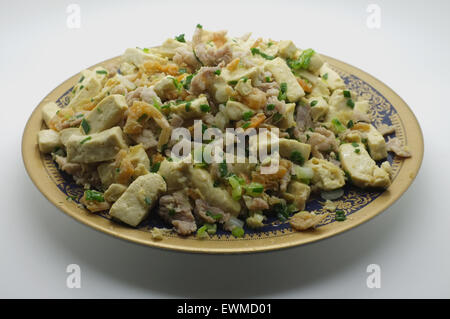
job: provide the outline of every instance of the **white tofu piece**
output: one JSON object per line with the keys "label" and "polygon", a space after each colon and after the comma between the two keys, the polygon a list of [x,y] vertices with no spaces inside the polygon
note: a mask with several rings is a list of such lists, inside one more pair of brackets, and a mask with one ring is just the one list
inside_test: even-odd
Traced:
{"label": "white tofu piece", "polygon": [[254,113],[254,111],[242,103],[236,101],[232,101],[231,100],[227,101],[226,106],[224,111],[226,116],[231,120],[237,121],[242,119],[244,113],[249,111]]}
{"label": "white tofu piece", "polygon": [[172,38],[168,38],[162,45],[158,47],[153,48],[149,48],[149,53],[154,54],[155,54],[172,59],[175,54],[175,50],[180,47],[185,47],[188,45],[185,43],[183,43],[176,40]]}
{"label": "white tofu piece", "polygon": [[177,90],[177,89],[174,83],[174,77],[170,76],[166,76],[158,81],[154,86],[153,88],[158,97],[162,99],[171,99],[174,94]]}
{"label": "white tofu piece", "polygon": [[283,197],[290,202],[291,202],[296,206],[298,210],[303,210],[309,197],[311,192],[311,188],[307,185],[303,183],[296,181],[291,181],[288,186],[287,191],[283,193]]}
{"label": "white tofu piece", "polygon": [[56,114],[61,108],[55,103],[54,102],[50,102],[46,104],[45,104],[42,109],[42,117],[48,128],[49,126],[50,128],[49,122],[50,124],[50,121]]}
{"label": "white tofu piece", "polygon": [[311,149],[311,145],[299,142],[299,141],[292,139],[280,138],[279,141],[279,152],[281,156],[285,158],[290,159],[293,152],[296,151],[300,153],[306,162],[309,158]]}
{"label": "white tofu piece", "polygon": [[197,188],[203,196],[205,200],[209,205],[220,208],[234,216],[239,215],[241,208],[240,203],[232,198],[228,191],[219,187],[214,187],[212,178],[208,171],[200,168],[189,167],[189,172],[190,180],[192,184],[193,188]]}
{"label": "white tofu piece", "polygon": [[98,76],[91,75],[83,80],[82,85],[77,85],[76,88],[75,95],[71,99],[69,105],[66,107],[71,107],[76,112],[80,111],[86,106],[92,103],[91,100],[93,98],[101,91],[102,87],[102,81]]}
{"label": "white tofu piece", "polygon": [[246,96],[250,94],[252,92],[253,88],[251,83],[252,81],[253,80],[249,79],[245,81],[242,79],[240,80],[239,80],[235,87],[235,90],[242,96]]}
{"label": "white tofu piece", "polygon": [[[337,118],[343,125],[345,125],[354,118],[354,112],[351,107],[347,105],[349,98],[345,97],[343,93],[345,91],[341,89],[336,89],[332,94],[329,100],[329,108],[326,120],[327,122],[331,122],[333,118]],[[354,96],[352,92],[351,95],[354,102]]]}
{"label": "white tofu piece", "polygon": [[238,81],[246,76],[249,80],[250,79],[254,80],[257,75],[262,72],[261,68],[257,66],[249,68],[242,67],[238,65],[239,66],[235,69],[231,71],[227,68],[222,68],[220,76],[225,82],[226,83],[228,83],[232,81]]}
{"label": "white tofu piece", "polygon": [[369,102],[366,100],[363,100],[355,102],[354,112],[359,112],[365,114],[367,114],[369,110]]}
{"label": "white tofu piece", "polygon": [[287,103],[285,108],[285,112],[283,115],[282,119],[278,122],[278,126],[282,129],[286,129],[291,127],[295,127],[297,124],[294,118],[294,111],[295,113],[296,104],[294,103]]}
{"label": "white tofu piece", "polygon": [[328,191],[340,188],[345,185],[345,174],[339,167],[328,161],[323,159],[313,158],[306,162],[304,166],[312,169],[314,174],[311,182],[319,188],[323,190]]}
{"label": "white tofu piece", "polygon": [[67,142],[66,148],[68,161],[76,163],[92,163],[106,161],[114,159],[117,153],[122,149],[126,149],[127,145],[124,139],[122,131],[120,127],[113,127],[113,128],[86,136],[87,135],[71,135]]}
{"label": "white tofu piece", "polygon": [[188,181],[187,175],[188,171],[188,168],[191,164],[188,163],[189,156],[184,159],[178,161],[172,160],[174,161],[163,160],[160,165],[160,167],[157,173],[161,175],[165,180],[167,185],[168,191],[173,191],[181,189],[185,187]]}
{"label": "white tofu piece", "polygon": [[[207,100],[206,96],[203,95],[189,102],[178,104],[179,105],[171,105],[170,110],[178,115],[184,119],[188,119],[197,118],[204,116],[206,113],[202,111],[200,106],[203,105],[207,105],[209,106],[208,100]],[[186,106],[189,103],[189,107]]]}
{"label": "white tofu piece", "polygon": [[105,200],[112,203],[113,202],[117,201],[124,192],[126,191],[127,187],[127,186],[121,184],[113,183],[115,184],[111,184],[105,192],[104,195]]}
{"label": "white tofu piece", "polygon": [[314,83],[311,91],[310,96],[316,96],[329,97],[331,93],[326,84],[323,80],[320,79]]}
{"label": "white tofu piece", "polygon": [[370,155],[374,161],[383,159],[387,157],[387,148],[386,143],[382,134],[372,125],[370,125],[370,130],[366,133],[367,143]]}
{"label": "white tofu piece", "polygon": [[166,61],[165,59],[154,54],[149,53],[145,53],[142,49],[134,48],[128,48],[124,53],[122,56],[123,61],[128,63],[133,64],[138,67],[142,65],[147,61],[149,61],[153,60],[162,63]]}
{"label": "white tofu piece", "polygon": [[70,127],[72,128],[67,128],[62,130],[59,132],[62,145],[66,146],[68,141],[70,137],[71,136],[75,134],[76,135],[84,135],[80,130],[79,128],[75,127]]}
{"label": "white tofu piece", "polygon": [[139,177],[134,181],[112,206],[109,213],[112,217],[132,226],[136,226],[146,218],[152,208],[156,205],[161,194],[167,191],[165,180],[160,175],[151,173]]}
{"label": "white tofu piece", "polygon": [[136,167],[141,164],[142,165],[148,170],[150,167],[150,161],[146,152],[142,144],[138,144],[130,147],[128,151],[127,157],[130,161],[134,167]]}
{"label": "white tofu piece", "polygon": [[[366,150],[364,145],[358,142],[358,147],[354,147],[351,143],[346,143],[339,146],[339,155],[343,170],[347,172],[350,176],[352,183],[357,186],[363,188],[368,187],[385,188],[389,187],[390,183],[391,183],[389,175],[385,170],[377,166],[375,162]],[[355,153],[356,148],[360,150],[359,153]]]}
{"label": "white tofu piece", "polygon": [[297,81],[294,75],[289,67],[283,59],[278,57],[265,63],[265,70],[271,72],[273,76],[277,83],[287,83],[287,90],[286,94],[289,102],[295,102],[305,95],[305,92]]}
{"label": "white tofu piece", "polygon": [[[128,107],[124,96],[118,94],[114,94],[106,97],[99,102],[95,108],[88,113],[85,117],[85,121],[87,121],[90,127],[89,133],[97,133],[103,131],[112,127],[116,125],[122,118],[124,114]],[[83,129],[80,126],[80,130],[84,133]]]}
{"label": "white tofu piece", "polygon": [[283,40],[278,43],[278,55],[286,59],[287,58],[293,58],[298,50],[294,43],[290,40]]}
{"label": "white tofu piece", "polygon": [[106,189],[107,188],[111,185],[116,182],[116,175],[117,175],[115,163],[113,162],[104,163],[100,164],[97,168],[97,171],[103,187]]}
{"label": "white tofu piece", "polygon": [[316,51],[311,57],[310,62],[308,68],[308,70],[316,74],[317,74],[324,63],[322,57]]}
{"label": "white tofu piece", "polygon": [[62,145],[60,140],[59,133],[55,131],[50,129],[45,129],[47,130],[42,130],[38,132],[38,142],[39,150],[44,153],[49,153],[53,152],[56,148]]}
{"label": "white tofu piece", "polygon": [[316,101],[314,106],[311,106],[310,112],[313,119],[313,121],[317,121],[320,119],[324,118],[327,113],[328,113],[329,107],[327,102],[322,96],[316,97],[318,96],[313,96],[308,99],[308,103],[310,106],[312,102],[313,104],[313,101]]}
{"label": "white tofu piece", "polygon": [[[343,89],[345,88],[345,84],[341,77],[327,64],[329,63],[324,63],[320,69],[319,72],[322,79],[330,90],[333,91],[337,89]],[[327,79],[324,79],[323,77],[325,74],[329,74],[328,75]]]}

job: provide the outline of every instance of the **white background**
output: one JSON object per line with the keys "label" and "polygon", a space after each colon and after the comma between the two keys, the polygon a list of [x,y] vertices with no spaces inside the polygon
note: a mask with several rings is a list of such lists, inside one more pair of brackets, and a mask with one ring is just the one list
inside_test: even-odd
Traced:
{"label": "white background", "polygon": [[[68,1],[0,1],[0,70],[1,150],[0,297],[54,297],[68,298],[115,297],[270,297],[309,298],[450,297],[450,257],[449,172],[448,168],[450,112],[449,91],[450,8],[449,1],[236,1],[103,1],[78,1],[81,8],[81,29],[69,29],[66,25]],[[363,69],[388,84],[409,104],[421,124],[425,139],[425,156],[420,173],[410,189],[389,209],[368,223],[333,238],[309,245],[277,252],[235,256],[194,255],[158,250],[125,242],[95,231],[71,219],[46,200],[31,182],[26,173],[21,158],[21,136],[27,119],[40,100],[56,86],[80,70],[105,59],[121,54],[128,47],[150,47],[181,33],[190,38],[197,22],[209,29],[227,29],[235,36],[254,30],[254,37],[294,40],[300,48],[310,47]],[[73,263],[80,265],[82,273],[82,289],[67,289],[66,284],[66,266]],[[369,289],[366,285],[366,266],[373,263],[381,265],[381,289]],[[381,29],[370,29],[366,27],[367,5],[375,2],[381,9]]]}

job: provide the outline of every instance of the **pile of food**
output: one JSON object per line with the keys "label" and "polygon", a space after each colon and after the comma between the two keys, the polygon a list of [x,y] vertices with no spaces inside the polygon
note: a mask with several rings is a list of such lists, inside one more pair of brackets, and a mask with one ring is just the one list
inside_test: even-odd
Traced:
{"label": "pile of food", "polygon": [[[73,176],[74,181],[86,188],[81,201],[90,212],[109,211],[110,217],[132,226],[137,226],[151,214],[158,214],[180,235],[195,234],[201,239],[215,233],[219,227],[240,238],[244,233],[244,224],[251,228],[262,228],[270,213],[289,222],[295,230],[314,228],[326,215],[305,211],[305,204],[312,194],[321,194],[328,206],[343,193],[342,188],[347,182],[361,188],[388,188],[391,182],[391,166],[385,159],[389,150],[404,158],[411,155],[395,138],[386,143],[384,136],[395,131],[392,127],[374,127],[369,116],[369,104],[347,89],[343,80],[313,49],[298,49],[292,41],[254,40],[248,34],[238,38],[228,37],[226,31],[210,32],[197,25],[192,40],[188,42],[183,34],[167,40],[158,48],[130,48],[125,51],[119,64],[81,71],[79,80],[70,93],[70,103],[62,109],[52,102],[43,106],[43,118],[48,128],[38,132],[38,144],[41,152],[51,154],[59,169]],[[279,152],[275,154],[279,162],[278,171],[264,175],[261,170],[268,161],[235,163],[198,163],[171,158],[171,150],[178,141],[171,138],[173,130],[182,127],[194,132],[197,120],[201,120],[201,130],[217,128],[224,132],[228,128],[279,130]],[[341,214],[336,212],[337,221]]]}

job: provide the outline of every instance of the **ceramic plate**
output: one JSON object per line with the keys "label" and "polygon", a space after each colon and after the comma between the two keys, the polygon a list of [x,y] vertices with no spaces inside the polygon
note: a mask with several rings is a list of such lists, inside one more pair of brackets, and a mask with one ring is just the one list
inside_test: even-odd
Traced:
{"label": "ceramic plate", "polygon": [[[256,231],[247,229],[244,238],[235,238],[228,233],[220,231],[209,239],[201,241],[194,236],[181,237],[174,233],[168,233],[163,240],[157,241],[153,240],[150,231],[153,226],[164,226],[163,222],[154,214],[146,221],[136,228],[112,221],[107,213],[90,213],[78,204],[84,190],[74,183],[71,177],[59,171],[49,155],[40,154],[37,144],[37,133],[43,126],[41,107],[52,100],[62,107],[68,104],[70,91],[79,78],[78,74],[69,79],[56,88],[41,101],[32,114],[25,128],[22,143],[22,155],[28,173],[34,183],[47,199],[67,214],[87,225],[110,235],[145,245],[188,252],[215,253],[244,253],[273,250],[301,245],[329,237],[350,229],[372,218],[393,204],[407,189],[417,174],[423,158],[423,137],[418,123],[413,113],[402,99],[383,83],[361,70],[332,58],[323,56],[341,76],[349,88],[370,102],[370,112],[373,123],[377,126],[382,123],[395,126],[396,132],[389,137],[397,136],[411,151],[413,157],[403,160],[389,153],[388,159],[394,171],[392,185],[386,191],[362,190],[349,186],[345,187],[345,195],[337,201],[338,209],[345,211],[347,219],[342,222],[334,221],[334,214],[329,214],[327,219],[313,231],[297,232],[292,230],[288,223],[269,219],[266,226]],[[320,199],[309,200],[306,208],[324,214]],[[114,58],[92,67],[112,62],[120,58]],[[75,200],[67,200],[68,196]]]}

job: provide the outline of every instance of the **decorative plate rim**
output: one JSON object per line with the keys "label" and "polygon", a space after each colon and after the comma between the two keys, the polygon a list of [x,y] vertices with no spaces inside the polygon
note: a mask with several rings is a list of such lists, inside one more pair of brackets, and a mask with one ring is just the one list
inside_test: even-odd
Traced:
{"label": "decorative plate rim", "polygon": [[[162,240],[157,241],[153,239],[150,233],[111,221],[79,207],[76,203],[66,200],[66,196],[57,186],[48,174],[42,160],[42,156],[37,147],[37,132],[41,129],[42,123],[41,109],[45,103],[56,101],[65,92],[76,83],[79,73],[69,78],[49,93],[35,108],[27,122],[22,137],[22,155],[24,164],[28,174],[33,182],[39,190],[48,200],[65,213],[80,222],[97,230],[115,237],[147,246],[178,251],[198,253],[227,254],[262,252],[287,248],[298,246],[328,238],[353,228],[371,219],[382,212],[394,203],[411,185],[418,173],[423,159],[424,149],[423,134],[417,119],[407,104],[389,87],[371,75],[357,68],[346,63],[330,57],[322,55],[331,65],[356,76],[374,88],[393,105],[404,127],[404,132],[408,139],[408,144],[413,157],[404,160],[391,186],[374,200],[367,205],[348,217],[347,221],[340,223],[330,223],[311,231],[289,233],[275,237],[235,239],[215,241],[211,240],[193,240],[189,238],[175,237],[166,237]],[[115,57],[93,65],[89,69],[115,61],[121,57]]]}

